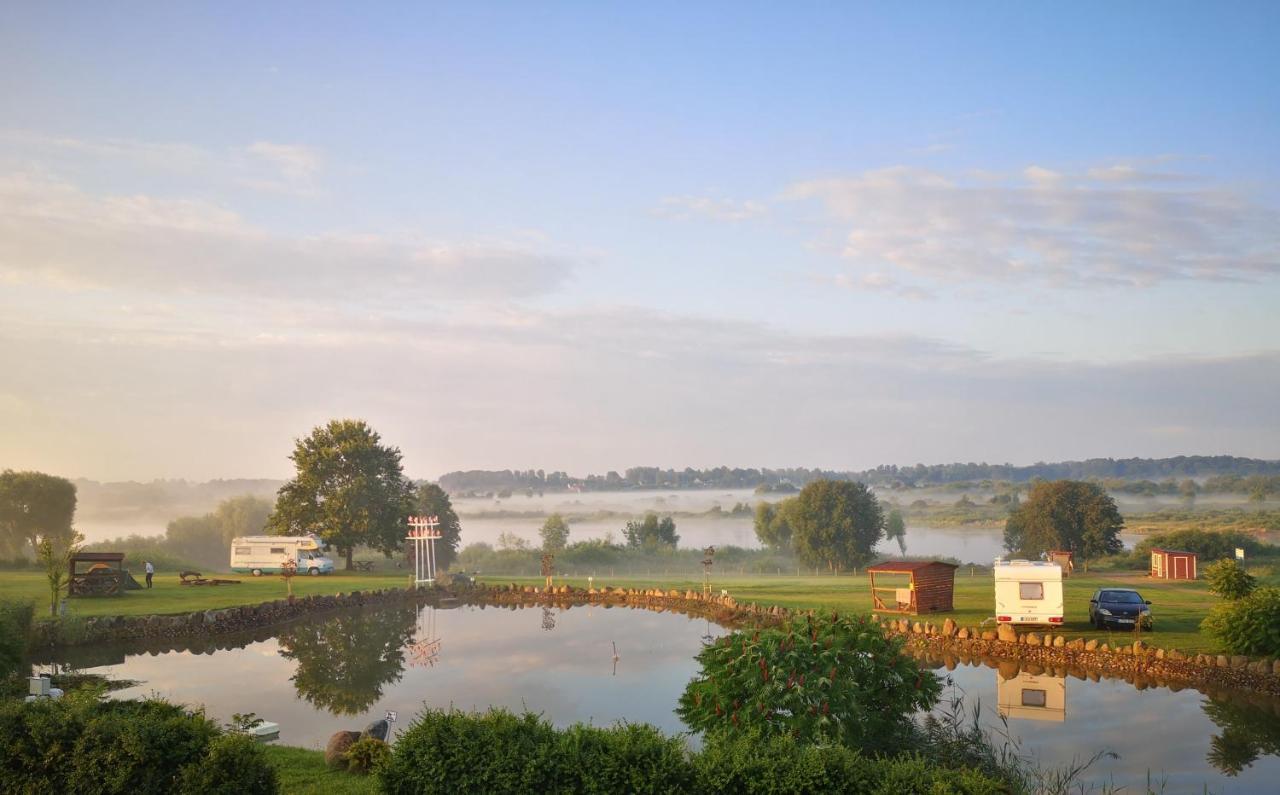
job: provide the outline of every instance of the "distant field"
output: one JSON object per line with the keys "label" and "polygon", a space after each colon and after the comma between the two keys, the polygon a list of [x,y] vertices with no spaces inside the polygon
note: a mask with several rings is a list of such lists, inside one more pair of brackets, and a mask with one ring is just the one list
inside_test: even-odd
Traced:
{"label": "distant field", "polygon": [[[1191,651],[1214,651],[1211,640],[1199,632],[1199,623],[1218,599],[1208,592],[1205,582],[1169,583],[1151,581],[1142,573],[1110,572],[1076,576],[1066,581],[1067,623],[1061,632],[1069,637],[1115,635],[1117,640],[1129,639],[1130,633],[1102,633],[1087,625],[1087,602],[1094,589],[1104,586],[1136,587],[1152,602],[1157,628],[1150,640],[1157,645]],[[222,608],[283,598],[287,593],[280,577],[241,577],[241,584],[213,587],[180,586],[175,572],[157,573],[153,590],[131,591],[119,598],[69,599],[70,613],[80,616],[163,614]],[[714,588],[728,590],[737,600],[796,608],[867,612],[872,605],[866,576],[713,577]],[[957,570],[955,612],[935,616],[938,622],[949,616],[961,624],[975,626],[994,613],[991,576],[965,567]],[[295,595],[322,594],[407,585],[407,576],[373,573],[294,578]],[[44,576],[35,572],[5,572],[0,575],[0,599],[31,600],[43,607],[48,597]],[[696,589],[702,587],[698,578],[674,575],[670,577],[596,577],[594,585]],[[541,578],[484,577],[490,583],[541,584]],[[587,587],[586,577],[558,578],[557,583]],[[1264,583],[1280,584],[1280,576],[1258,569]]]}

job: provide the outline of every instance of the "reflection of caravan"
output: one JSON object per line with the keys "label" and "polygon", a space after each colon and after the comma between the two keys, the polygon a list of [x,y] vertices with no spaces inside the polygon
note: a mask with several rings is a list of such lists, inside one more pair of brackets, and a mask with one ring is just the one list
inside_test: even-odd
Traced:
{"label": "reflection of caravan", "polygon": [[997,693],[999,714],[1007,718],[1065,722],[1066,692],[1066,678],[1022,672],[1007,681],[997,672]]}
{"label": "reflection of caravan", "polygon": [[1038,561],[1016,560],[1009,561],[997,560],[994,565],[996,616],[998,622],[1033,626],[1037,625],[1062,626],[1064,613],[1062,570],[1058,564]]}
{"label": "reflection of caravan", "polygon": [[317,537],[308,535],[292,537],[282,536],[255,536],[236,538],[232,541],[230,565],[233,572],[251,573],[258,577],[264,573],[281,571],[286,560],[296,560],[298,574],[316,575],[333,572],[334,566],[333,561],[322,553],[324,545]]}

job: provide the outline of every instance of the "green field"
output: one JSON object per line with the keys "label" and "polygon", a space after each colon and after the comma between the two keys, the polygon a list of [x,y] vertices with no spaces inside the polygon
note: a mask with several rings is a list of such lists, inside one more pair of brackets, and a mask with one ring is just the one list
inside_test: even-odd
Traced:
{"label": "green field", "polygon": [[377,791],[376,781],[373,777],[356,775],[342,771],[332,771],[325,766],[323,751],[271,744],[265,746],[268,759],[276,767],[281,785],[281,792],[287,795],[363,795]]}
{"label": "green field", "polygon": [[[1129,637],[1129,633],[1103,633],[1087,625],[1087,602],[1094,589],[1105,586],[1134,587],[1152,602],[1156,625],[1149,639],[1155,645],[1195,652],[1217,651],[1211,640],[1199,632],[1199,623],[1217,601],[1203,581],[1170,583],[1151,581],[1142,573],[1109,572],[1079,575],[1066,581],[1067,623],[1062,632],[1069,637],[1115,635],[1118,641]],[[193,587],[180,585],[175,573],[157,573],[153,590],[130,591],[120,598],[69,599],[69,612],[76,616],[165,614],[234,606],[284,598],[286,585],[277,577],[243,577],[239,585]],[[714,577],[715,589],[727,589],[736,600],[789,607],[865,611],[871,607],[867,577],[861,576],[745,577]],[[989,574],[962,568],[957,571],[954,613],[938,615],[938,621],[948,615],[963,625],[975,626],[993,614],[993,592]],[[371,573],[295,577],[292,586],[296,595],[321,594],[405,586],[407,576]],[[42,604],[47,595],[45,578],[37,572],[7,572],[0,576],[0,599],[30,600]],[[594,585],[699,589],[701,582],[683,575],[666,578],[596,578]],[[541,584],[541,578],[484,578],[495,583]],[[557,578],[558,583],[587,587],[587,578]],[[1268,572],[1261,579],[1275,584],[1279,578]]]}

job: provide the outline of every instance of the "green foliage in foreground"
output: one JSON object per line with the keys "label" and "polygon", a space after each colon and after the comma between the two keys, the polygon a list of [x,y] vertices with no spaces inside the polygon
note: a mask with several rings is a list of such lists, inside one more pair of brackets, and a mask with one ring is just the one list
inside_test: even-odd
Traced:
{"label": "green foliage in foreground", "polygon": [[733,632],[699,652],[700,675],[688,684],[676,710],[687,725],[713,739],[752,734],[768,737],[785,734],[807,743],[839,744],[875,751],[899,749],[912,732],[912,714],[936,705],[941,687],[933,673],[921,670],[913,659],[901,653],[902,639],[890,636],[865,616],[850,617],[833,614],[794,619],[782,629]]}
{"label": "green foliage in foreground", "polygon": [[378,791],[376,778],[340,770],[331,769],[325,764],[323,751],[296,747],[268,744],[263,749],[269,762],[277,770],[282,792],[288,795],[371,795]]}
{"label": "green foliage in foreground", "polygon": [[249,795],[277,792],[276,778],[260,748],[243,738],[230,739],[205,716],[162,701],[101,701],[94,690],[76,692],[58,700],[47,699],[29,703],[14,701],[0,703],[0,735],[6,739],[0,746],[0,791],[16,793],[74,792],[115,793],[163,792],[186,793],[233,792]]}
{"label": "green foliage in foreground", "polygon": [[34,613],[34,606],[28,602],[6,602],[0,602],[0,679],[15,675],[29,673],[29,667],[25,666],[27,648],[30,629]]}
{"label": "green foliage in foreground", "polygon": [[1280,587],[1263,587],[1242,598],[1222,603],[1215,607],[1203,621],[1202,628],[1221,643],[1224,648],[1233,653],[1253,655],[1280,656]]}
{"label": "green foliage in foreground", "polygon": [[622,724],[609,729],[578,725],[559,731],[535,714],[516,715],[498,708],[482,714],[427,709],[396,742],[391,761],[378,770],[382,791],[394,795],[466,792],[507,793],[544,792],[573,793],[783,793],[790,792],[837,793],[1007,793],[1006,783],[969,769],[944,769],[914,755],[879,760],[842,746],[805,744],[784,734],[765,739],[755,735],[713,743],[700,753],[691,754],[679,738],[670,738],[648,725]]}

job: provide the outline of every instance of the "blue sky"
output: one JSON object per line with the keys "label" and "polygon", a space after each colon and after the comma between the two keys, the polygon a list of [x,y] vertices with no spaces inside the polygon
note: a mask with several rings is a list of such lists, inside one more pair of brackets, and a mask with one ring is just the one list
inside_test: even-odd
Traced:
{"label": "blue sky", "polygon": [[1280,189],[1279,9],[1273,4],[586,4],[117,4],[92,7],[44,3],[0,11],[0,389],[0,463],[98,477],[281,475],[291,439],[330,415],[364,416],[402,449],[415,476],[464,467],[618,468],[636,464],[865,466],[869,464],[1225,452],[1275,457],[1280,436],[1274,406],[1280,380]]}

